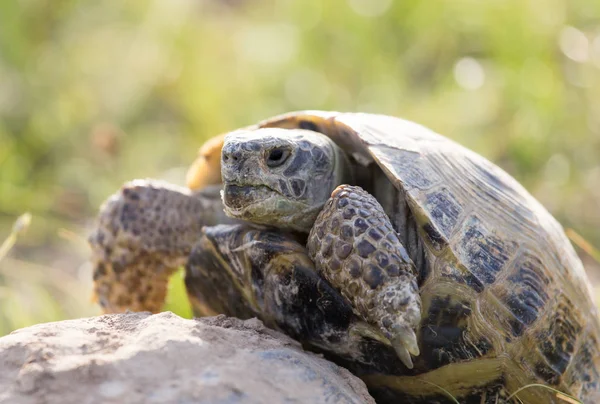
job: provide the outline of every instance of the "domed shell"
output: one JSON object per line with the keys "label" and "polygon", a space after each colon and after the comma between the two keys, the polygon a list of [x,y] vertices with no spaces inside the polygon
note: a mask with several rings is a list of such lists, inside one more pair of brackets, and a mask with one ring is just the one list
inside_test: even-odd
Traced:
{"label": "domed shell", "polygon": [[[447,298],[446,303],[464,302],[465,319],[461,333],[461,352],[444,351],[437,354],[448,357],[439,366],[461,359],[492,356],[494,352],[507,352],[510,359],[503,362],[504,377],[512,377],[512,391],[533,379],[584,398],[599,389],[600,355],[600,325],[589,282],[582,265],[559,223],[511,176],[481,156],[416,123],[383,115],[313,111],[304,111],[278,116],[260,123],[258,127],[302,128],[324,133],[340,145],[357,164],[368,165],[375,162],[393,185],[404,195],[426,244],[433,273],[420,288],[433,299]],[[531,367],[522,378],[524,364],[517,364],[518,358],[526,358]],[[463,331],[469,326],[468,339]]]}

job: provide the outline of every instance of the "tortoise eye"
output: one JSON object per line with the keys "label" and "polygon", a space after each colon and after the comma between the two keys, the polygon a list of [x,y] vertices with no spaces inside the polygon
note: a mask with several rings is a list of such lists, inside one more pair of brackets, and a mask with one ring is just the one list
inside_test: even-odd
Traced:
{"label": "tortoise eye", "polygon": [[286,148],[279,147],[271,150],[268,155],[266,162],[268,166],[274,168],[282,165],[287,160],[290,155],[290,151]]}

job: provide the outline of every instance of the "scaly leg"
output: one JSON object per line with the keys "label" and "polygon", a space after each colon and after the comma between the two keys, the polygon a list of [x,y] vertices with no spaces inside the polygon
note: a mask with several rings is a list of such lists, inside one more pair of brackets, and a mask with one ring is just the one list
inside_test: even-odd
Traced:
{"label": "scaly leg", "polygon": [[421,302],[417,282],[417,271],[393,228],[389,219],[375,198],[359,187],[342,185],[333,191],[332,195],[319,215],[309,236],[308,247],[309,253],[321,275],[331,283],[351,304],[356,314],[368,323],[377,325],[385,336],[389,339],[398,356],[410,370],[413,366],[411,355],[418,356],[420,352],[415,332],[421,319]]}

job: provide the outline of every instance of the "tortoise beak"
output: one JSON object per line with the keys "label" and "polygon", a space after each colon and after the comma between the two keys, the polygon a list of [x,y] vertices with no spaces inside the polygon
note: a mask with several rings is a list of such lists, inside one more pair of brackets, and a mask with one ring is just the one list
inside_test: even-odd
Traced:
{"label": "tortoise beak", "polygon": [[227,213],[231,213],[238,216],[251,205],[261,202],[272,196],[276,192],[265,186],[261,185],[242,185],[226,184],[223,190],[222,195],[223,202],[226,208]]}

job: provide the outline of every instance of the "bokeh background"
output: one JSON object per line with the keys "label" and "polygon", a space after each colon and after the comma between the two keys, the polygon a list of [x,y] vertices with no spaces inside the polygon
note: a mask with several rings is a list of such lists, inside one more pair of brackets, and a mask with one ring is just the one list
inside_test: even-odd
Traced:
{"label": "bokeh background", "polygon": [[[91,301],[91,278],[86,237],[99,205],[125,181],[141,177],[156,177],[183,184],[186,166],[193,160],[200,145],[206,138],[293,109],[323,109],[386,113],[418,121],[481,153],[516,177],[568,228],[572,228],[594,246],[600,243],[600,1],[591,0],[401,0],[179,0],[129,1],[20,0],[0,2],[0,242],[9,237],[14,220],[25,211],[32,214],[32,223],[9,253],[0,258],[0,333],[39,322],[96,314],[100,312]],[[577,248],[593,279],[598,268],[588,253]]]}

